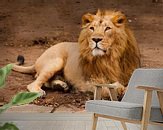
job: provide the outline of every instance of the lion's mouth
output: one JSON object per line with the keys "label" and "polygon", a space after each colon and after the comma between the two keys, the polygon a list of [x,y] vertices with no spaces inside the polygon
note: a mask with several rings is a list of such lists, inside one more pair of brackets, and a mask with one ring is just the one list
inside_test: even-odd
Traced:
{"label": "lion's mouth", "polygon": [[101,56],[105,54],[106,52],[107,51],[98,47],[95,47],[92,51],[92,55],[95,56]]}
{"label": "lion's mouth", "polygon": [[98,47],[97,45],[93,50],[95,50],[95,49],[103,51],[105,54],[106,52],[106,50]]}

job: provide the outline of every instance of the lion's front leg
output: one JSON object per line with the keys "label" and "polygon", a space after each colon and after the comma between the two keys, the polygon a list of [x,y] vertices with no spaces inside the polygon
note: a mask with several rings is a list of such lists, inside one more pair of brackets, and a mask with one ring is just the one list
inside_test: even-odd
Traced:
{"label": "lion's front leg", "polygon": [[122,83],[116,82],[112,84],[115,88],[116,92],[119,97],[122,97],[125,93],[126,87],[121,84]]}
{"label": "lion's front leg", "polygon": [[52,70],[51,72],[47,71],[40,73],[35,81],[28,85],[27,88],[30,92],[37,92],[41,94],[41,95],[45,95],[46,94],[44,90],[41,89],[42,85],[46,82],[49,80],[47,79],[50,79],[53,75]]}
{"label": "lion's front leg", "polygon": [[31,92],[37,92],[42,94],[40,95],[45,95],[45,91],[40,88],[44,85],[42,84],[46,83],[52,76],[54,76],[56,72],[60,71],[63,67],[64,63],[63,59],[59,58],[57,58],[55,59],[49,63],[48,62],[44,68],[42,68],[42,69],[38,75],[37,79],[33,82],[27,86],[27,89]]}

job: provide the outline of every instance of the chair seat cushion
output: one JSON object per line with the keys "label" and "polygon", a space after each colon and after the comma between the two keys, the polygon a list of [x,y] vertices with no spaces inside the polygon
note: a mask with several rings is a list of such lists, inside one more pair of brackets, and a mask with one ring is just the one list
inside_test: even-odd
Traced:
{"label": "chair seat cushion", "polygon": [[[125,102],[112,101],[100,100],[91,100],[86,102],[86,109],[87,111],[99,114],[106,115],[110,116],[123,118],[133,120],[141,120],[142,116],[143,106],[142,104],[131,103]],[[152,121],[159,122],[163,122],[163,117],[161,113],[160,108],[154,107],[153,106],[151,112],[151,116],[150,120]]]}

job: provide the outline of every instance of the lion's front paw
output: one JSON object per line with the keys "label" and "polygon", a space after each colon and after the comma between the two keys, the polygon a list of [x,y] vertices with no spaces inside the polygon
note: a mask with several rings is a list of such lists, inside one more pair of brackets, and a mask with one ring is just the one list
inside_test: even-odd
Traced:
{"label": "lion's front paw", "polygon": [[116,82],[111,85],[115,85],[115,89],[117,93],[119,96],[123,96],[125,93],[125,87],[121,84],[118,82]]}
{"label": "lion's front paw", "polygon": [[35,86],[32,85],[34,84],[31,84],[27,86],[28,91],[32,92],[36,92],[41,94],[41,96],[47,95],[46,94],[46,92],[39,87]]}

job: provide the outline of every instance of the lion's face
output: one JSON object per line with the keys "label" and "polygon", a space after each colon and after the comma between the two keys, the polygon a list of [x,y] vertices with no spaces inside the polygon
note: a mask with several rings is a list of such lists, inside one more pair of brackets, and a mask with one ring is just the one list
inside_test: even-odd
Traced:
{"label": "lion's face", "polygon": [[105,55],[109,50],[114,40],[114,26],[112,22],[109,17],[106,17],[102,18],[99,16],[94,16],[94,19],[87,28],[88,28],[88,32],[90,36],[88,38],[89,46],[91,50],[93,56],[101,55]]}
{"label": "lion's face", "polygon": [[124,31],[124,28],[126,20],[126,19],[125,15],[120,12],[106,11],[104,12],[98,11],[96,15],[89,14],[89,13],[84,15],[82,19],[82,27],[83,29],[81,35],[82,33],[83,39],[84,37],[86,41],[87,39],[87,45],[85,45],[87,52],[91,53],[92,56],[102,56],[110,53],[110,48],[111,50],[115,43],[116,44],[114,41],[115,41],[115,37],[118,32],[121,32],[121,35]]}

